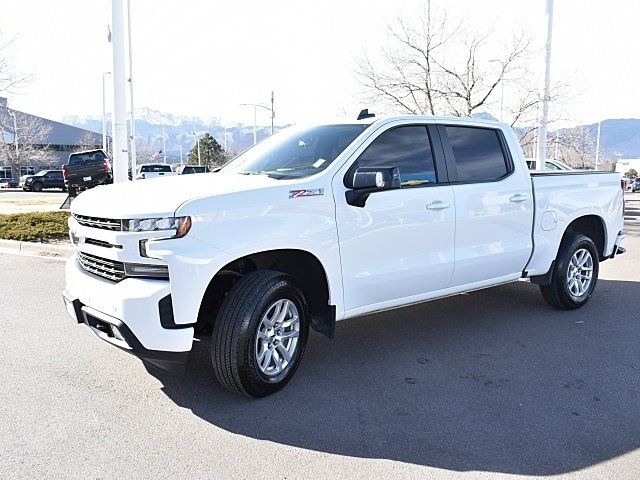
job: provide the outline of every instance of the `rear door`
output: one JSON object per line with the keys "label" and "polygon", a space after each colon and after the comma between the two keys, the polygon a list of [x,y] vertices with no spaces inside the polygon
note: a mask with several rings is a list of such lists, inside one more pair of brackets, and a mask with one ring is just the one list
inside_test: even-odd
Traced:
{"label": "rear door", "polygon": [[[333,185],[343,278],[345,309],[356,314],[405,303],[412,297],[416,300],[428,293],[446,288],[450,282],[454,264],[455,209],[452,188],[448,185],[444,157],[435,127],[416,124],[392,126],[364,144],[355,154],[356,160],[344,166],[334,178]],[[348,204],[344,198],[355,169],[360,167],[399,167],[401,188],[371,194],[362,208]]]}
{"label": "rear door", "polygon": [[533,202],[530,179],[524,165],[514,165],[507,141],[500,129],[454,125],[440,125],[439,130],[446,156],[449,179],[453,188],[456,208],[455,267],[451,287],[486,281],[505,281],[519,277],[527,263],[532,251]]}

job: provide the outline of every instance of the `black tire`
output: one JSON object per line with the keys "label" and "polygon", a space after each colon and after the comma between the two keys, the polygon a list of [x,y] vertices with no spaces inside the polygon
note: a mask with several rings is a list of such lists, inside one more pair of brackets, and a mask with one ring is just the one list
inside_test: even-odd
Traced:
{"label": "black tire", "polygon": [[[597,282],[599,270],[599,255],[596,246],[590,238],[581,234],[570,234],[562,241],[554,266],[551,283],[548,285],[540,285],[540,290],[545,301],[554,308],[562,310],[570,310],[579,308],[583,306],[589,301],[593,294]],[[574,295],[569,288],[569,283],[567,279],[572,257],[579,249],[586,249],[590,254],[593,262],[591,282],[585,292],[578,296]]]}
{"label": "black tire", "polygon": [[38,182],[34,182],[32,185],[31,190],[35,192],[41,192],[43,188],[43,187],[42,183]]}
{"label": "black tire", "polygon": [[76,187],[70,186],[66,188],[68,189],[67,190],[68,196],[72,197],[76,197],[77,196],[77,192]]}
{"label": "black tire", "polygon": [[[251,397],[258,398],[277,392],[287,384],[297,370],[304,352],[308,335],[309,319],[307,304],[303,293],[295,280],[285,273],[267,270],[260,270],[247,274],[237,281],[223,302],[213,328],[211,346],[212,362],[216,376],[222,385],[230,391]],[[296,306],[300,323],[297,344],[288,364],[278,375],[269,376],[262,372],[258,362],[256,348],[258,329],[264,316],[270,311],[275,302],[282,299],[290,300]]]}

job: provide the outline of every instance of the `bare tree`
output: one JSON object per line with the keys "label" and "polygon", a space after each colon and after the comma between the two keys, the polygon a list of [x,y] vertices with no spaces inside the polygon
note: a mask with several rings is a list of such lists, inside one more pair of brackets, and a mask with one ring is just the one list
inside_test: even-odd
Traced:
{"label": "bare tree", "polygon": [[[592,129],[584,126],[578,126],[573,128],[561,130],[557,139],[558,145],[558,152],[557,159],[562,161],[575,168],[584,169],[591,169],[595,167],[596,138]],[[553,147],[551,142],[548,147],[550,152]],[[601,157],[603,164],[607,160]]]}
{"label": "bare tree", "polygon": [[[538,53],[525,33],[514,34],[506,43],[501,42],[490,32],[474,32],[465,21],[454,23],[444,15],[434,21],[421,17],[416,22],[399,17],[388,29],[389,43],[379,52],[365,53],[357,64],[356,74],[364,88],[364,95],[367,100],[379,105],[390,113],[467,116],[486,111],[500,103],[502,119],[512,125],[535,125],[536,109],[542,102],[535,76],[528,67],[532,60]],[[562,90],[559,86],[552,89],[552,100],[556,99]],[[531,129],[525,128],[522,135],[524,141],[531,138]],[[501,98],[510,100],[502,104]]]}
{"label": "bare tree", "polygon": [[0,161],[4,160],[10,166],[14,172],[19,173],[21,165],[32,165],[43,166],[55,161],[55,157],[47,141],[51,127],[44,124],[40,118],[32,115],[6,108],[0,109]]}
{"label": "bare tree", "polygon": [[11,63],[9,52],[13,42],[13,39],[5,40],[0,39],[0,94],[11,93],[26,83],[30,78],[30,76],[18,74]]}
{"label": "bare tree", "polygon": [[77,144],[73,148],[72,152],[78,152],[86,150],[91,150],[101,148],[101,140],[99,141],[96,139],[98,134],[90,131],[85,131],[80,138]]}

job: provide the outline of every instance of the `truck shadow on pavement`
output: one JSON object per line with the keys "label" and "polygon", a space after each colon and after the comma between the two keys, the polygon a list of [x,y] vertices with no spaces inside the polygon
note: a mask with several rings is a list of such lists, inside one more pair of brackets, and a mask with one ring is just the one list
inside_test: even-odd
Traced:
{"label": "truck shadow on pavement", "polygon": [[601,280],[591,303],[579,311],[557,312],[544,304],[536,285],[518,283],[339,323],[334,341],[312,333],[302,365],[294,378],[283,391],[262,400],[246,400],[230,393],[217,384],[210,366],[209,342],[196,343],[185,378],[158,375],[165,393],[175,402],[215,426],[240,435],[316,451],[356,457],[386,459],[459,471],[472,470],[534,475],[558,474],[585,468],[640,447],[640,333],[637,310],[631,301],[640,290],[638,282]]}

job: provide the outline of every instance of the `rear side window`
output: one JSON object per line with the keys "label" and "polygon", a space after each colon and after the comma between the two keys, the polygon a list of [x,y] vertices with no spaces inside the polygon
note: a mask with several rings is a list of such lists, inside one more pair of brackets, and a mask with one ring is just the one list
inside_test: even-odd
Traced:
{"label": "rear side window", "polygon": [[447,136],[453,152],[459,182],[477,182],[498,180],[509,173],[509,165],[504,154],[497,131],[493,129],[470,127],[446,126]]}
{"label": "rear side window", "polygon": [[[407,126],[392,129],[383,133],[371,143],[358,159],[356,163],[356,168],[365,167],[398,167],[402,186],[412,186],[436,183],[436,174],[433,157],[426,127],[422,126]],[[355,173],[355,167],[351,170]]]}

